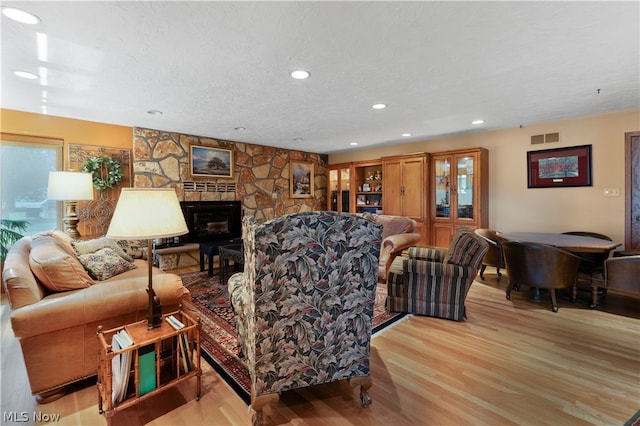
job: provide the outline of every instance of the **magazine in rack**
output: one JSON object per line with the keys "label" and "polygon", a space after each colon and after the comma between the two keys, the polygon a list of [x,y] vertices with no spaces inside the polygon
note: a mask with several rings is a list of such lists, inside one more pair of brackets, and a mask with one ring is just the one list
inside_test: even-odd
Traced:
{"label": "magazine in rack", "polygon": [[[130,370],[131,370],[132,351],[126,351],[112,358],[112,372],[113,376],[112,387],[112,400],[114,403],[121,402],[126,396],[129,379]],[[128,333],[123,329],[113,335],[112,340],[112,347],[113,351],[121,350],[133,345],[134,343]]]}

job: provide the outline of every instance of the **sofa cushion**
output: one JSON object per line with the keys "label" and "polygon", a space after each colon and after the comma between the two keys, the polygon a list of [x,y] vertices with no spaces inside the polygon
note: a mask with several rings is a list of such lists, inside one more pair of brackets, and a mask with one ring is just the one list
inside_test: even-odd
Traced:
{"label": "sofa cushion", "polygon": [[41,284],[49,291],[54,292],[74,290],[88,287],[94,283],[77,258],[71,255],[67,252],[67,248],[57,241],[55,237],[48,235],[36,235],[31,242],[31,249],[29,257],[29,262],[31,270]]}
{"label": "sofa cushion", "polygon": [[478,250],[482,249],[483,245],[471,230],[463,228],[455,235],[447,252],[444,259],[444,263],[452,263],[452,264],[468,266],[470,264]]}
{"label": "sofa cushion", "polygon": [[100,281],[106,280],[122,273],[136,268],[136,265],[126,260],[122,257],[111,247],[105,247],[95,252],[78,255],[79,260],[89,272],[92,277]]}
{"label": "sofa cushion", "polygon": [[80,241],[73,241],[72,245],[77,255],[84,255],[97,252],[97,251],[107,247],[112,249],[114,251],[121,257],[130,263],[134,259],[128,254],[117,244],[115,240],[104,237],[95,239]]}

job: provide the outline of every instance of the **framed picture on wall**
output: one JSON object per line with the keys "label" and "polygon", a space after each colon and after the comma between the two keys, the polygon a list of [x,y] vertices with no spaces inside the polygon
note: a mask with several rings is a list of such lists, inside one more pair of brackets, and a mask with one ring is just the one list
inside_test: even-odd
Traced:
{"label": "framed picture on wall", "polygon": [[233,178],[233,152],[228,149],[215,148],[198,145],[191,145],[189,160],[191,176],[196,177],[221,178]]}
{"label": "framed picture on wall", "polygon": [[292,161],[290,164],[290,198],[312,198],[314,191],[314,165],[310,162],[302,162]]}
{"label": "framed picture on wall", "polygon": [[591,145],[580,146],[533,151],[527,152],[528,175],[528,188],[565,187],[592,186],[591,151]]}

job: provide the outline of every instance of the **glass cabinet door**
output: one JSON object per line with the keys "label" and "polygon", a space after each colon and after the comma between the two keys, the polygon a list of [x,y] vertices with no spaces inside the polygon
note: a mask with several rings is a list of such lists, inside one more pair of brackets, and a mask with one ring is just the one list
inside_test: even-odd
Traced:
{"label": "glass cabinet door", "polygon": [[343,168],[339,166],[328,171],[329,178],[328,185],[328,207],[330,211],[345,212],[349,212],[350,206],[350,167],[345,167]]}
{"label": "glass cabinet door", "polygon": [[450,163],[448,159],[435,159],[435,195],[436,217],[447,218],[451,218],[450,205],[451,188],[450,181]]}
{"label": "glass cabinet door", "polygon": [[341,205],[339,211],[348,213],[350,208],[350,168],[344,168],[340,170],[340,175],[341,197]]}
{"label": "glass cabinet door", "polygon": [[329,185],[330,191],[329,210],[334,211],[338,211],[338,170],[332,168],[329,172]]}
{"label": "glass cabinet door", "polygon": [[457,158],[457,215],[459,219],[474,219],[474,214],[473,208],[474,202],[474,157],[468,156]]}

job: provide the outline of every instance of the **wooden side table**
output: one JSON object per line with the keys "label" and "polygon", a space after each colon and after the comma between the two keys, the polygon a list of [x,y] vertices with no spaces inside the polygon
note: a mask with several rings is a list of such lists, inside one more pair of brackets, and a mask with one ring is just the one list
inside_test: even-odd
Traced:
{"label": "wooden side table", "polygon": [[213,276],[213,257],[219,254],[219,247],[225,245],[230,245],[241,244],[242,240],[240,238],[227,240],[217,241],[202,243],[199,244],[199,251],[200,271],[203,272],[204,270],[205,258],[206,255],[208,262],[208,275],[209,277]]}
{"label": "wooden side table", "polygon": [[220,266],[219,271],[220,277],[220,281],[222,285],[226,285],[226,270],[229,266],[229,262],[231,259],[234,263],[234,266],[237,271],[241,265],[244,265],[244,252],[242,244],[235,244],[233,245],[219,246],[219,258]]}

